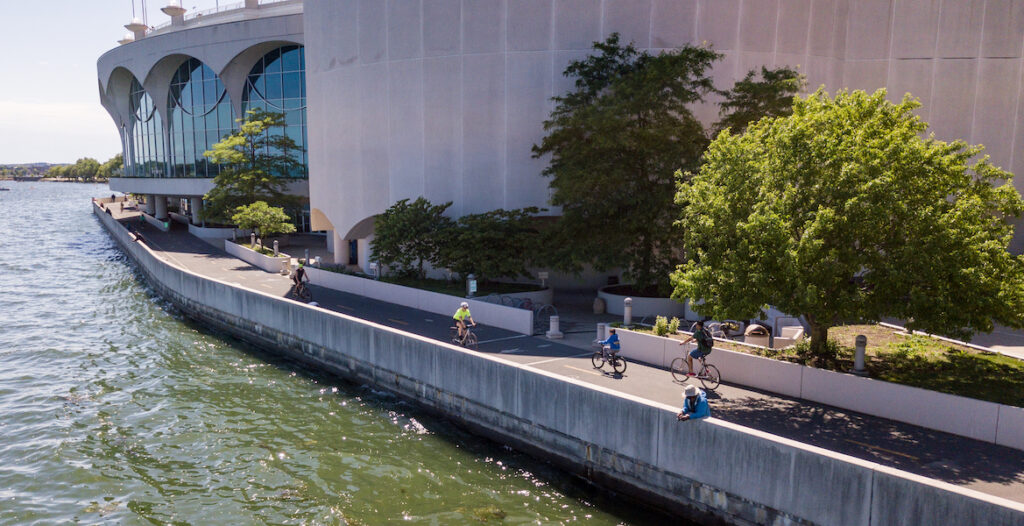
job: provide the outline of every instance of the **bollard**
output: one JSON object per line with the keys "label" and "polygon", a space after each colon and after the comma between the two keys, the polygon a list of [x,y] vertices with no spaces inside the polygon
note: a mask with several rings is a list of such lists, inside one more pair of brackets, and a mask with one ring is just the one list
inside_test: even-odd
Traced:
{"label": "bollard", "polygon": [[282,258],[281,263],[282,261],[282,266],[280,274],[286,276],[291,274],[291,258]]}
{"label": "bollard", "polygon": [[309,265],[310,261],[310,252],[308,248],[304,250],[304,254],[305,256],[303,262],[307,265]]}
{"label": "bollard", "polygon": [[626,327],[632,324],[632,299],[628,297],[624,299],[624,318],[623,323]]}
{"label": "bollard", "polygon": [[854,368],[851,372],[856,375],[861,376],[867,376],[867,372],[865,366],[865,361],[866,345],[867,339],[865,335],[858,335],[855,340],[855,361]]}
{"label": "bollard", "polygon": [[315,266],[318,268],[320,268],[322,263],[321,260],[321,256],[316,256],[315,259]]}
{"label": "bollard", "polygon": [[547,339],[559,339],[563,338],[563,333],[559,329],[559,316],[555,315],[556,316],[550,316],[549,323],[549,330],[546,334]]}
{"label": "bollard", "polygon": [[279,255],[279,247],[278,240],[274,240],[273,245],[274,257],[278,257]]}
{"label": "bollard", "polygon": [[606,339],[608,332],[609,324],[605,323],[597,323],[597,340],[602,341]]}
{"label": "bollard", "polygon": [[251,248],[254,249],[255,249],[256,241],[256,235],[255,233],[251,233]]}

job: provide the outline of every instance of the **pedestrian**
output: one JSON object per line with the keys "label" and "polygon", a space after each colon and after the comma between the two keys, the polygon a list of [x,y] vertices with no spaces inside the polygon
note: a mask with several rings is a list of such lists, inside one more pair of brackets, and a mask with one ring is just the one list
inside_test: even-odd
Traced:
{"label": "pedestrian", "polygon": [[701,419],[706,418],[710,416],[710,411],[706,393],[693,385],[687,385],[683,393],[683,397],[684,401],[682,409],[677,415],[677,421],[683,421]]}

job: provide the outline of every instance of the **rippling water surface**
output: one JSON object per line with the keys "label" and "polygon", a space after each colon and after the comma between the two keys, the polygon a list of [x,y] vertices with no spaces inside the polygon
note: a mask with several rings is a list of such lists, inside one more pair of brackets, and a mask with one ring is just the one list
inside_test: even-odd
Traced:
{"label": "rippling water surface", "polygon": [[535,523],[640,524],[660,520],[586,486],[543,463],[469,435],[394,398],[267,356],[189,322],[153,294],[90,213],[89,197],[110,194],[105,185],[0,182],[9,192],[0,192],[0,426],[0,524],[108,523],[113,524],[375,524],[402,520],[423,524]]}

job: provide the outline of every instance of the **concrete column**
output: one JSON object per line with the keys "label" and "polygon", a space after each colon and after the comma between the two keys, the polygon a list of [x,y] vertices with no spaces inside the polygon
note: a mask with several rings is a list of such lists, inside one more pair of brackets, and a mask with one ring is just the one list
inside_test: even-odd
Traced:
{"label": "concrete column", "polygon": [[202,197],[196,196],[190,197],[190,206],[192,213],[192,225],[200,225],[202,222],[200,218],[200,215],[203,209],[203,202]]}
{"label": "concrete column", "polygon": [[159,220],[165,220],[168,218],[167,201],[167,196],[162,195],[155,196],[155,218]]}
{"label": "concrete column", "polygon": [[348,264],[347,242],[343,239],[342,240],[336,231],[330,231],[329,235],[331,239],[328,244],[333,256],[333,264]]}
{"label": "concrete column", "polygon": [[369,272],[370,256],[371,251],[370,248],[370,244],[374,236],[371,236],[357,240],[358,260],[359,267],[365,272]]}
{"label": "concrete column", "polygon": [[326,236],[326,242],[327,250],[333,254],[335,251],[335,234],[333,230],[328,230]]}
{"label": "concrete column", "polygon": [[146,194],[146,213],[151,216],[154,216],[156,212],[156,206],[157,196],[152,194]]}

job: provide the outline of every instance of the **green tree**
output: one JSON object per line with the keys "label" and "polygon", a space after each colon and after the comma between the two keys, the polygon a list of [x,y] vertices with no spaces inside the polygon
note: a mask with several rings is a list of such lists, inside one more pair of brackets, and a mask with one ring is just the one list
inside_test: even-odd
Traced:
{"label": "green tree", "polygon": [[98,173],[100,168],[100,163],[95,159],[86,157],[78,159],[74,164],[69,167],[67,176],[87,181],[96,179]]}
{"label": "green tree", "polygon": [[467,215],[458,219],[456,228],[448,230],[449,235],[445,236],[438,258],[438,265],[450,268],[462,276],[473,274],[480,280],[528,276],[529,255],[540,245],[540,233],[534,225],[535,220],[533,216],[540,212],[539,208],[531,207],[522,209],[510,210],[500,209],[480,214]]}
{"label": "green tree", "polygon": [[541,144],[533,147],[534,157],[551,156],[543,175],[551,177],[552,203],[562,208],[562,216],[544,244],[551,252],[548,264],[563,271],[578,272],[588,263],[598,269],[623,268],[639,288],[669,292],[668,275],[681,258],[674,241],[679,234],[672,224],[680,212],[673,201],[676,169],[694,169],[708,142],[703,127],[688,108],[714,89],[707,69],[721,56],[706,48],[690,46],[656,55],[637,51],[632,45],[620,46],[618,33],[601,42],[594,42],[594,54],[569,64],[564,74],[575,79],[575,90],[553,99],[557,105],[543,127],[547,133]]}
{"label": "green tree", "polygon": [[381,264],[395,267],[398,274],[425,278],[425,263],[437,261],[441,244],[446,240],[454,221],[442,214],[453,204],[449,202],[435,206],[421,196],[411,203],[408,199],[398,201],[375,219],[374,238],[371,242],[372,259]]}
{"label": "green tree", "polygon": [[793,99],[806,84],[806,78],[794,69],[783,67],[772,69],[761,67],[760,80],[756,80],[756,71],[752,70],[741,80],[736,82],[733,88],[723,93],[724,99],[719,105],[720,120],[714,126],[714,135],[730,127],[734,133],[742,133],[750,123],[756,122],[765,117],[773,117],[786,116],[792,113]]}
{"label": "green tree", "polygon": [[993,329],[993,320],[1015,328],[1024,325],[1024,258],[1010,255],[1006,249],[1014,231],[1007,218],[1020,216],[1024,203],[1009,181],[1012,175],[979,158],[983,147],[923,137],[928,125],[911,112],[920,105],[908,95],[898,105],[887,102],[885,91],[838,93],[833,100],[821,90],[805,98],[797,98],[792,116],[755,123],[742,136],[723,131],[710,146],[699,174],[681,187],[677,199],[685,207],[680,222],[687,225],[685,241],[693,258],[674,273],[675,297],[703,300],[696,310],[717,319],[753,317],[766,304],[805,318],[811,329],[811,353],[817,361],[829,359],[826,345],[829,328],[847,320],[907,319],[910,328],[957,336]]}
{"label": "green tree", "polygon": [[293,154],[302,151],[291,138],[275,132],[275,128],[284,127],[284,115],[259,109],[248,111],[244,120],[239,119],[239,129],[213,145],[213,149],[203,153],[211,162],[223,165],[221,170],[214,180],[215,187],[204,196],[206,203],[202,218],[213,221],[227,221],[236,208],[262,200],[274,206],[294,206],[297,202],[296,198],[285,193],[288,175],[302,167]]}
{"label": "green tree", "polygon": [[101,165],[98,171],[98,176],[104,179],[108,179],[112,177],[116,177],[120,173],[123,168],[123,155],[119,153]]}
{"label": "green tree", "polygon": [[289,217],[282,208],[269,206],[265,201],[258,201],[251,204],[237,207],[234,214],[231,218],[232,222],[243,229],[255,229],[261,238],[277,234],[281,234],[294,232],[295,228]]}

